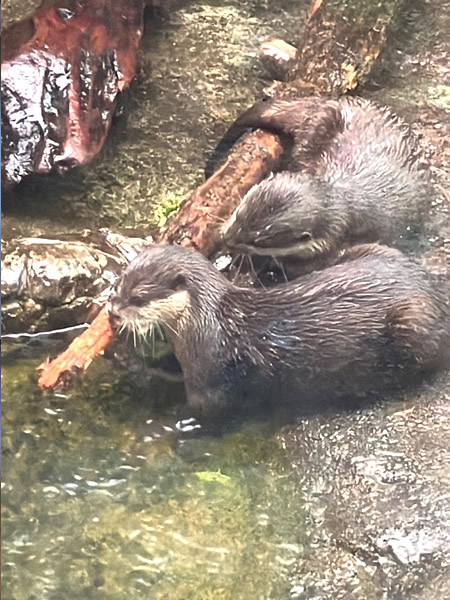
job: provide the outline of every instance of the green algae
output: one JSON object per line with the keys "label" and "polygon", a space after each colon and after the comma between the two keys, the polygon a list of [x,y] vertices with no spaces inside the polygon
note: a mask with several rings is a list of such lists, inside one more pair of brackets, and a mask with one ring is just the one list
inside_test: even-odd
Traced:
{"label": "green algae", "polygon": [[169,218],[175,213],[176,213],[183,199],[169,193],[166,198],[155,208],[154,213],[154,217],[155,223],[158,228],[161,228],[165,226]]}
{"label": "green algae", "polygon": [[199,471],[194,474],[202,481],[207,482],[216,482],[222,484],[226,484],[230,481],[230,477],[223,474],[219,471],[214,472],[210,471]]}

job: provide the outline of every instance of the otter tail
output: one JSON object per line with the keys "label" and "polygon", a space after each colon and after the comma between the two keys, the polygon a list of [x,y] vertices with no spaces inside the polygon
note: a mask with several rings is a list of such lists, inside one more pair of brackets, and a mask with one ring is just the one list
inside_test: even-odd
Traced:
{"label": "otter tail", "polygon": [[205,169],[205,174],[207,178],[212,175],[223,158],[242,135],[250,130],[261,128],[288,138],[289,143],[294,144],[296,154],[310,152],[312,156],[316,156],[323,150],[323,146],[331,140],[338,130],[340,121],[337,102],[331,99],[325,100],[315,97],[306,97],[293,100],[286,100],[274,99],[264,100],[253,106],[238,117],[225,133],[208,160]]}

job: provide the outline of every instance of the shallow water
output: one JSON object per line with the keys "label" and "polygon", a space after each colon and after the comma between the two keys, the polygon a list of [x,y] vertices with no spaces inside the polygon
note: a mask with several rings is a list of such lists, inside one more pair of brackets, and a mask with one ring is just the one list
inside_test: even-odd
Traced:
{"label": "shallow water", "polygon": [[[126,597],[164,599],[208,598],[233,599],[289,597],[289,571],[305,545],[302,495],[292,468],[267,425],[250,425],[220,438],[181,438],[169,430],[175,425],[166,406],[163,421],[149,422],[161,416],[161,409],[151,397],[132,397],[130,383],[111,373],[108,363],[99,360],[85,382],[65,393],[39,394],[32,372],[51,348],[7,346],[3,354],[3,470],[6,475],[2,490],[3,544],[3,569],[2,588],[4,600],[87,598],[122,599]],[[173,396],[180,393],[174,385]]]}
{"label": "shallow water", "polygon": [[[106,361],[98,359],[85,380],[62,394],[41,394],[36,388],[34,369],[49,354],[55,355],[65,345],[4,345],[2,353],[3,542],[2,555],[4,600],[122,599],[127,597],[163,600],[243,599],[300,600],[450,598],[450,483],[448,439],[449,376],[443,377],[408,397],[347,413],[332,412],[305,419],[280,435],[273,422],[246,424],[221,437],[181,436],[173,432],[177,407],[184,401],[181,387],[157,382],[144,392]],[[96,163],[65,178],[24,182],[8,200],[7,230],[31,236],[109,224],[133,227],[161,220],[165,211],[153,213],[161,200],[167,209],[202,180],[205,157],[232,118],[253,101],[265,84],[256,54],[259,42],[273,34],[295,39],[302,22],[304,2],[193,2],[169,16],[150,15],[142,53],[142,70],[125,115],[118,120],[103,154]],[[436,178],[447,185],[450,150],[444,113],[448,104],[448,63],[443,46],[450,15],[445,2],[434,0],[420,18],[412,41],[399,39],[402,55],[393,50],[393,72],[381,74],[383,87],[368,87],[366,95],[392,105],[434,144],[433,171]],[[449,221],[443,194],[436,199],[437,213]],[[425,532],[426,545],[413,541],[417,532]]]}

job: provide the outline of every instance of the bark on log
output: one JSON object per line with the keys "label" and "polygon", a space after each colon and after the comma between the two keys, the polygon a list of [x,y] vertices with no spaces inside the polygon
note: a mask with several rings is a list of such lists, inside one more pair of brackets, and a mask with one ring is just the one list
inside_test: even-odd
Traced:
{"label": "bark on log", "polygon": [[174,243],[192,247],[209,256],[216,250],[220,242],[219,229],[224,220],[230,216],[248,190],[264,178],[277,166],[283,150],[278,136],[258,129],[247,136],[236,146],[223,165],[181,205],[180,209],[170,220],[168,226],[160,238],[161,242]]}
{"label": "bark on log", "polygon": [[118,95],[128,86],[135,75],[137,52],[143,29],[144,0],[69,0],[63,8],[48,7],[38,10],[32,19],[15,24],[2,35],[2,184],[18,183],[25,175],[32,173],[47,173],[55,169],[65,169],[86,163],[99,153],[105,142],[116,106]]}
{"label": "bark on log", "polygon": [[70,376],[74,371],[84,372],[98,355],[102,353],[113,337],[114,333],[111,327],[107,311],[103,308],[96,317],[90,327],[72,342],[68,348],[53,361],[44,363],[38,368],[42,371],[39,380],[40,387],[44,389],[50,389],[54,387],[63,380],[65,375]]}
{"label": "bark on log", "polygon": [[370,0],[349,0],[345,2],[338,0],[312,0],[302,41],[299,45],[297,59],[293,62],[285,78],[291,82],[288,87],[306,94],[314,92],[339,95],[352,90],[366,81],[380,53],[385,45],[388,34],[395,28],[404,0],[381,0],[377,3]]}

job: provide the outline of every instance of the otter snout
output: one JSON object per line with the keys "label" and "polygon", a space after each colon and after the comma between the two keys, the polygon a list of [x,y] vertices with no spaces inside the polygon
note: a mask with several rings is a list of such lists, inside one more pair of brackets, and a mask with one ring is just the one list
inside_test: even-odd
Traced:
{"label": "otter snout", "polygon": [[121,323],[122,319],[120,315],[119,310],[118,302],[114,300],[114,296],[110,301],[110,304],[108,310],[108,314],[111,325],[114,330],[118,329]]}

